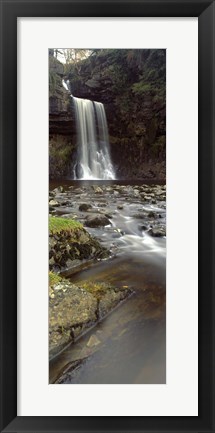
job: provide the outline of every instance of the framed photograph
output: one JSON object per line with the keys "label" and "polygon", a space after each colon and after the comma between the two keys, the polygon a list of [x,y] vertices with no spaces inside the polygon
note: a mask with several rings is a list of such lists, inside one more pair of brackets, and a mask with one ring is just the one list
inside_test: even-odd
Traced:
{"label": "framed photograph", "polygon": [[214,320],[213,271],[214,249],[213,221],[214,213],[214,47],[215,1],[164,1],[116,2],[34,1],[22,2],[1,0],[2,47],[1,52],[1,372],[1,431],[9,432],[18,431],[141,431],[214,432]]}

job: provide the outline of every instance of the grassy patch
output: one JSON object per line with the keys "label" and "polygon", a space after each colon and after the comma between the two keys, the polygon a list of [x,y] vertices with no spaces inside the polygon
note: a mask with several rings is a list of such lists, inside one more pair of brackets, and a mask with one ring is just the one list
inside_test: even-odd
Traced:
{"label": "grassy patch", "polygon": [[83,227],[83,226],[80,222],[70,219],[66,219],[59,217],[55,217],[51,216],[50,218],[49,216],[49,232],[55,234],[55,233],[59,233],[62,231],[71,231],[84,228]]}

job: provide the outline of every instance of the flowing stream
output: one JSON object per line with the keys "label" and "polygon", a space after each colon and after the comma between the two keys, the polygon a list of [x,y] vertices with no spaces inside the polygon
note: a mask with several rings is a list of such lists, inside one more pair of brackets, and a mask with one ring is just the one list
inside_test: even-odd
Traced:
{"label": "flowing stream", "polygon": [[[108,248],[114,253],[111,259],[99,262],[88,268],[72,274],[68,272],[67,276],[77,285],[87,280],[96,281],[107,281],[116,286],[128,286],[134,290],[133,294],[95,327],[50,363],[50,383],[117,384],[157,384],[166,382],[166,309],[165,305],[166,285],[166,239],[162,232],[166,224],[165,201],[162,188],[157,186],[151,189],[147,186],[143,187],[125,185],[121,186],[109,187],[103,185],[103,194],[96,193],[90,186],[72,187],[69,194],[73,199],[73,211],[80,221],[84,221],[86,214],[78,211],[79,203],[88,201],[93,204],[97,211],[106,204],[105,210],[111,217],[111,225],[104,227],[87,229],[95,236]],[[158,228],[161,235],[154,237],[149,234],[152,229],[158,233]],[[91,335],[97,342],[92,348],[89,343]],[[77,368],[70,371],[70,367],[77,361]],[[144,201],[141,197],[142,191],[146,191]],[[57,211],[62,214],[61,208]]]}

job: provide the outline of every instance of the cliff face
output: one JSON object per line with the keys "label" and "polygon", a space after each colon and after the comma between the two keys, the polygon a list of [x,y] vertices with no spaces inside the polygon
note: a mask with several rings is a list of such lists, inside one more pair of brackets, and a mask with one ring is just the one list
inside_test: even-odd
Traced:
{"label": "cliff face", "polygon": [[108,123],[111,153],[113,162],[116,169],[117,177],[126,178],[165,178],[166,136],[166,59],[165,50],[96,50],[91,56],[80,63],[78,69],[76,65],[61,65],[54,57],[50,57],[50,74],[54,77],[51,82],[50,91],[50,133],[52,137],[56,134],[66,137],[71,143],[72,150],[71,155],[71,161],[75,159],[76,149],[76,130],[72,99],[62,85],[62,77],[70,81],[70,90],[74,96],[102,102],[105,107]]}
{"label": "cliff face", "polygon": [[70,174],[69,172],[73,155],[74,156],[76,139],[75,134],[75,120],[71,102],[71,97],[62,84],[62,79],[64,75],[64,65],[59,62],[56,58],[51,55],[49,57],[49,175],[51,179],[55,179],[65,177]]}
{"label": "cliff face", "polygon": [[49,131],[50,135],[57,134],[69,136],[71,135],[71,132],[74,128],[74,119],[73,114],[71,108],[71,99],[69,94],[63,86],[62,81],[64,74],[64,65],[59,62],[55,57],[49,55]]}

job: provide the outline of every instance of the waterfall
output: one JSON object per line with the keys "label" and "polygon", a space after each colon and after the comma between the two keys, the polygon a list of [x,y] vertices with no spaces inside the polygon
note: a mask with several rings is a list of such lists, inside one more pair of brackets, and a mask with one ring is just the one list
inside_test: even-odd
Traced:
{"label": "waterfall", "polygon": [[74,178],[79,179],[115,179],[114,171],[110,156],[107,121],[103,104],[98,102],[93,102],[89,100],[74,97],[72,96],[75,108],[78,139],[78,157],[74,172]]}

